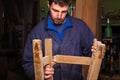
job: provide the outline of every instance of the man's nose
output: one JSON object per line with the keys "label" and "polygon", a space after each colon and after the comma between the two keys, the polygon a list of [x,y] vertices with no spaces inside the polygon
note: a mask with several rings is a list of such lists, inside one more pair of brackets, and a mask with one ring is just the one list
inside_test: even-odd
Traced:
{"label": "man's nose", "polygon": [[60,11],[57,16],[59,20],[60,19],[62,18],[62,13]]}

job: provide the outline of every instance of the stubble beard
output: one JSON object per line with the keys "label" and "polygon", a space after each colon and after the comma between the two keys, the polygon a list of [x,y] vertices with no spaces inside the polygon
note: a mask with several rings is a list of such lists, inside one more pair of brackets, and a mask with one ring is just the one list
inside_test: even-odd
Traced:
{"label": "stubble beard", "polygon": [[54,24],[63,24],[65,21],[65,19],[60,19],[54,18],[53,20]]}

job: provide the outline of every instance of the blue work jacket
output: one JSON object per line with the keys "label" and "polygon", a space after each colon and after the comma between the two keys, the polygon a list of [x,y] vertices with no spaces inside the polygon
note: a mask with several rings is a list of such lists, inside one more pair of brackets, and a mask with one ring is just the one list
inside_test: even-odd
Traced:
{"label": "blue work jacket", "polygon": [[[34,39],[38,39],[42,40],[42,44],[43,54],[44,56],[44,42],[46,38],[50,38],[52,39],[53,55],[58,55],[56,54],[64,55],[81,56],[91,56],[91,47],[93,44],[93,40],[95,37],[94,35],[86,24],[81,20],[70,16],[68,17],[72,24],[72,26],[67,28],[64,32],[64,36],[62,42],[58,38],[53,30],[49,30],[47,29],[48,25],[47,22],[48,17],[43,20],[35,26],[31,32],[30,32],[26,41],[25,48],[24,47],[23,63],[23,67],[26,73],[31,80],[34,80],[34,69],[32,47],[32,40]],[[65,64],[58,64],[58,63],[54,65],[55,71],[54,76],[54,80],[82,80],[82,70],[81,65]]]}

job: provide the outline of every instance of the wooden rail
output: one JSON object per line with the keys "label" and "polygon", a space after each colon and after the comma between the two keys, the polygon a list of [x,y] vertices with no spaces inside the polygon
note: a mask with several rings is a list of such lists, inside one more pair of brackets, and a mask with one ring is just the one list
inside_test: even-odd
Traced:
{"label": "wooden rail", "polygon": [[[73,64],[88,65],[89,65],[89,69],[87,77],[87,80],[97,80],[101,65],[102,60],[104,56],[105,50],[105,45],[103,44],[99,41],[96,42],[96,43],[98,46],[96,53],[94,53],[93,52],[92,57],[75,56],[63,55],[58,55],[52,56],[52,40],[50,39],[45,39],[45,55],[43,58],[42,54],[42,50],[41,41],[37,39],[36,39],[34,40],[33,41],[33,52],[34,66],[35,76],[35,80],[44,80],[44,66],[48,64],[52,67],[54,65],[50,64],[52,63],[52,61],[59,63]],[[51,79],[47,79],[49,80],[53,80],[53,77],[49,78]]]}

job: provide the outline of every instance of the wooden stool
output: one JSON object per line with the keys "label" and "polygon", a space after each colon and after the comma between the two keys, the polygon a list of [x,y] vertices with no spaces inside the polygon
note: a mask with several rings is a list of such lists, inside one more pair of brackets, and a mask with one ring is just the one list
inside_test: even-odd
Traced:
{"label": "wooden stool", "polygon": [[[50,64],[51,68],[52,66],[51,62],[54,61],[58,63],[74,64],[87,65],[89,65],[89,68],[87,76],[87,80],[97,80],[99,73],[101,65],[102,60],[104,56],[105,50],[105,45],[103,44],[99,41],[96,42],[96,43],[98,46],[96,53],[94,53],[93,52],[92,57],[75,56],[58,55],[52,56],[52,40],[50,39],[45,39],[45,55],[43,58],[42,52],[42,48],[41,44],[42,44],[41,40],[37,39],[33,40],[33,52],[34,66],[35,76],[35,80],[44,80],[44,66],[48,64]],[[47,80],[53,80],[52,76],[50,79]]]}

